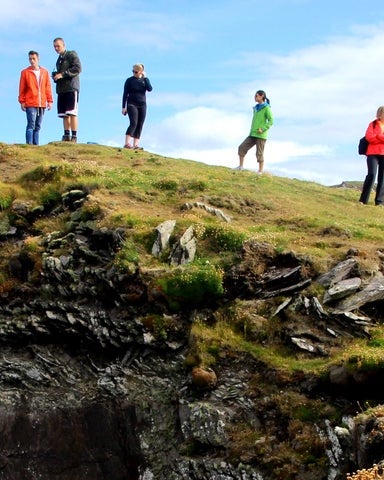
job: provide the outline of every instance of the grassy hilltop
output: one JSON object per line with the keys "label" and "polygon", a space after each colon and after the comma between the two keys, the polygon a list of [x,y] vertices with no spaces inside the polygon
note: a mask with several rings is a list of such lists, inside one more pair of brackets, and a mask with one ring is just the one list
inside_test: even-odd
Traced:
{"label": "grassy hilltop", "polygon": [[[15,198],[38,204],[70,187],[85,186],[103,207],[103,217],[100,223],[109,224],[131,222],[141,230],[150,229],[166,219],[176,219],[179,231],[190,224],[201,224],[222,232],[240,239],[249,238],[270,243],[278,250],[292,250],[296,253],[310,255],[318,264],[320,270],[327,268],[345,254],[349,248],[357,248],[367,263],[377,250],[384,246],[382,240],[384,225],[382,209],[358,204],[359,191],[355,188],[342,188],[326,187],[315,183],[268,175],[259,176],[249,171],[237,171],[224,167],[215,167],[192,161],[162,157],[153,153],[127,150],[97,145],[70,144],[57,142],[38,147],[0,144],[0,207],[4,209]],[[182,210],[183,203],[201,202],[221,210],[232,221],[226,222],[198,208]],[[215,253],[199,251],[201,256]]]}

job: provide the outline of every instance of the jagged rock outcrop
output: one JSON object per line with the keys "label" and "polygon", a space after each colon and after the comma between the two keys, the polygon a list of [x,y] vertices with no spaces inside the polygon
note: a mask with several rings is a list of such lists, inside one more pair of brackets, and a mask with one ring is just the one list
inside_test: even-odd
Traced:
{"label": "jagged rock outcrop", "polygon": [[382,274],[378,272],[372,280],[360,291],[359,291],[337,303],[335,306],[335,311],[353,311],[358,309],[368,303],[376,302],[384,300],[384,278]]}
{"label": "jagged rock outcrop", "polygon": [[197,208],[202,209],[213,215],[218,217],[228,223],[232,222],[231,221],[230,217],[227,215],[221,210],[217,208],[213,207],[201,202],[197,202],[191,203],[187,202],[189,203],[185,203],[182,207],[183,210],[190,210],[194,208]]}
{"label": "jagged rock outcrop", "polygon": [[331,303],[346,297],[356,292],[360,287],[362,282],[359,277],[355,277],[339,281],[339,282],[335,283],[332,287],[327,290],[324,296],[323,301],[324,304]]}
{"label": "jagged rock outcrop", "polygon": [[193,261],[195,257],[196,251],[197,241],[195,236],[194,231],[192,226],[190,226],[175,244],[169,256],[169,263],[172,265],[181,265]]}
{"label": "jagged rock outcrop", "polygon": [[339,263],[329,271],[320,276],[317,280],[319,284],[327,288],[331,287],[336,284],[345,279],[352,276],[353,272],[358,269],[358,264],[355,258],[349,258]]}
{"label": "jagged rock outcrop", "polygon": [[155,256],[160,256],[169,245],[169,241],[174,229],[176,222],[175,220],[167,220],[156,227],[156,238],[152,248],[152,254]]}

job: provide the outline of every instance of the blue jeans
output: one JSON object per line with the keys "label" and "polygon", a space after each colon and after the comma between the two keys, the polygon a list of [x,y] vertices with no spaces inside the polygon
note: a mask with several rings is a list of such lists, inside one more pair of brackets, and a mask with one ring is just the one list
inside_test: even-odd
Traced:
{"label": "blue jeans", "polygon": [[384,204],[384,185],[383,181],[384,177],[384,155],[368,155],[367,158],[367,168],[368,172],[363,185],[361,196],[359,201],[365,204],[367,204],[369,200],[370,194],[374,186],[376,176],[377,174],[377,183],[375,197],[375,205],[380,205]]}
{"label": "blue jeans", "polygon": [[45,109],[36,107],[27,107],[26,110],[27,121],[26,134],[26,143],[28,144],[39,145],[39,132],[41,128],[42,123]]}

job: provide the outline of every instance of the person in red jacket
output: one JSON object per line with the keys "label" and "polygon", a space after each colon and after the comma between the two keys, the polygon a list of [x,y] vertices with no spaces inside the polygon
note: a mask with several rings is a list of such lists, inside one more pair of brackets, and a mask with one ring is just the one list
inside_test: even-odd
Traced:
{"label": "person in red jacket", "polygon": [[49,72],[44,68],[39,66],[39,54],[35,51],[29,51],[28,55],[30,66],[21,71],[19,87],[19,94],[18,99],[22,110],[26,112],[27,121],[26,132],[26,144],[39,145],[39,134],[42,124],[44,114],[46,108],[50,110],[53,103],[52,90]]}
{"label": "person in red jacket", "polygon": [[384,132],[384,106],[380,106],[377,111],[375,120],[369,123],[365,136],[368,142],[367,154],[367,167],[368,171],[364,182],[359,202],[366,205],[369,201],[370,194],[375,182],[376,175],[377,173],[377,183],[375,197],[375,206],[384,206]]}

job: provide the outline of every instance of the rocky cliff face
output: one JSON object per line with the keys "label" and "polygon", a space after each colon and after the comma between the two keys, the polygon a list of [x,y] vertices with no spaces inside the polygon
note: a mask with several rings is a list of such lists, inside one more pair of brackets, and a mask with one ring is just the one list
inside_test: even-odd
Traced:
{"label": "rocky cliff face", "polygon": [[[40,238],[41,256],[32,256],[23,243],[25,233],[32,229],[35,218],[49,213],[16,202],[12,207],[14,223],[2,228],[1,243],[14,245],[7,263],[14,280],[2,285],[0,299],[0,478],[4,480],[128,480],[231,480],[345,479],[346,472],[369,467],[383,460],[382,382],[384,373],[379,369],[365,372],[338,363],[322,376],[308,375],[299,370],[291,375],[251,353],[220,350],[213,370],[200,363],[190,331],[195,323],[214,324],[218,313],[240,305],[245,319],[240,326],[249,344],[273,345],[297,354],[297,358],[325,358],[345,337],[369,338],[372,325],[382,320],[381,312],[384,284],[380,273],[368,281],[362,278],[355,252],[346,252],[345,260],[318,279],[313,274],[310,260],[290,254],[277,254],[269,244],[244,243],[238,262],[224,274],[225,294],[221,300],[173,311],[164,294],[153,287],[158,271],[144,271],[139,267],[133,272],[120,271],[113,260],[128,233],[123,229],[100,229],[95,222],[82,220],[79,210],[88,193],[74,190],[63,195],[61,209],[69,209],[72,217],[65,231],[54,231]],[[322,299],[308,293],[311,286],[320,284],[326,293]],[[271,324],[279,320],[281,326],[270,338]],[[365,415],[356,415],[359,406]]]}

